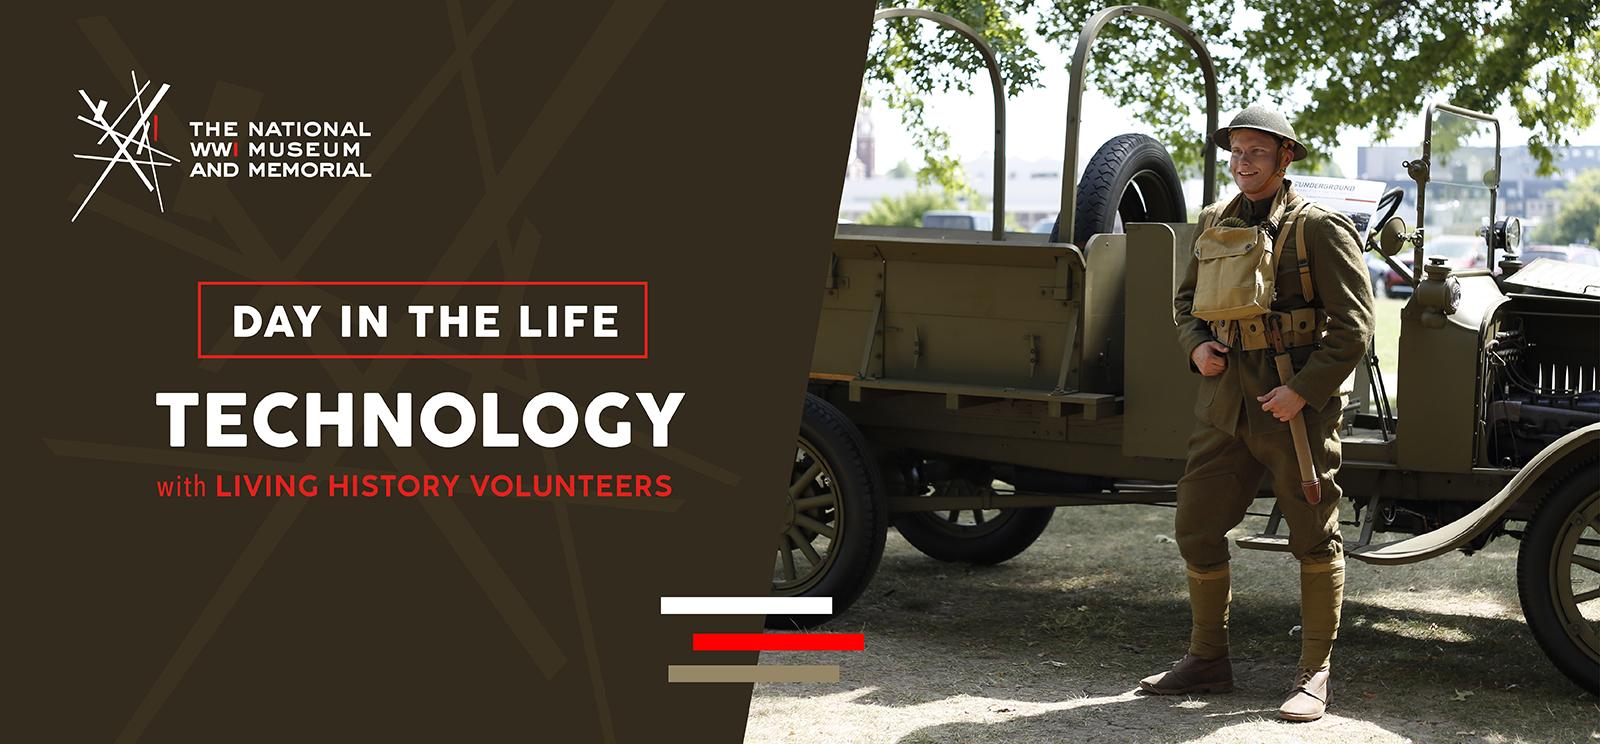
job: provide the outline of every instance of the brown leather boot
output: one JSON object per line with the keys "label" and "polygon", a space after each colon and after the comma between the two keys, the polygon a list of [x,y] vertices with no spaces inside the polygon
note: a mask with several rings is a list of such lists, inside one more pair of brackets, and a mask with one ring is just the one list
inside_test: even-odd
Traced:
{"label": "brown leather boot", "polygon": [[1141,680],[1140,689],[1145,692],[1160,695],[1170,695],[1196,693],[1224,693],[1233,691],[1233,676],[1229,659],[1226,655],[1215,659],[1205,659],[1187,653],[1170,671],[1159,673]]}
{"label": "brown leather boot", "polygon": [[1319,720],[1324,714],[1329,696],[1330,670],[1326,668],[1319,671],[1299,669],[1296,688],[1280,708],[1280,717],[1286,720],[1303,722]]}

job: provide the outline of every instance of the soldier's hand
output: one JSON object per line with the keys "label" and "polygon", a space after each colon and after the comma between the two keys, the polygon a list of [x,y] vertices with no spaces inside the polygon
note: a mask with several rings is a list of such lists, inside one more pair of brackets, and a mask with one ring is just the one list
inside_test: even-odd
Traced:
{"label": "soldier's hand", "polygon": [[1281,385],[1256,399],[1262,402],[1262,409],[1272,414],[1277,420],[1287,422],[1294,418],[1306,404],[1306,400],[1289,387]]}
{"label": "soldier's hand", "polygon": [[1214,376],[1222,374],[1226,368],[1227,362],[1226,355],[1229,351],[1228,347],[1216,341],[1206,341],[1196,346],[1191,353],[1191,359],[1197,369],[1203,376]]}

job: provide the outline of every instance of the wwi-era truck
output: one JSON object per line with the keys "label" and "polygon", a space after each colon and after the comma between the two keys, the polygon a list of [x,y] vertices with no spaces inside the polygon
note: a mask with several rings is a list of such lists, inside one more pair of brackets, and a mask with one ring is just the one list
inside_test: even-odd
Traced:
{"label": "wwi-era truck", "polygon": [[[877,567],[890,524],[914,547],[935,559],[992,565],[1016,556],[1038,538],[1059,506],[1174,502],[1198,383],[1176,341],[1171,300],[1185,269],[1192,230],[1177,173],[1164,147],[1142,134],[1114,137],[1091,158],[1075,191],[1065,177],[1056,234],[1004,232],[1004,98],[994,54],[971,29],[945,15],[897,8],[877,15],[932,20],[970,39],[989,67],[996,112],[994,217],[989,231],[839,225],[821,288],[824,297],[773,576],[775,596],[830,596],[837,614],[862,593]],[[1399,320],[1398,360],[1366,358],[1344,414],[1341,484],[1357,515],[1346,531],[1348,558],[1376,564],[1408,564],[1456,551],[1473,552],[1500,535],[1519,539],[1518,588],[1527,624],[1552,662],[1582,687],[1596,692],[1600,663],[1600,309],[1600,269],[1542,259],[1523,266],[1516,257],[1521,223],[1497,215],[1499,124],[1492,116],[1438,103],[1427,108],[1419,157],[1405,164],[1415,188],[1415,228],[1396,216],[1404,200],[1400,188],[1384,194],[1371,218],[1367,248],[1401,275],[1412,291]],[[1072,60],[1063,175],[1076,174],[1083,69],[1097,34],[1110,20],[1135,14],[1163,23],[1192,48],[1204,73],[1208,134],[1219,120],[1215,77],[1206,46],[1182,21],[1156,9],[1126,5],[1101,11],[1085,25]],[[1464,235],[1480,240],[1488,265],[1461,269],[1428,254],[1431,243]],[[1241,549],[1288,550],[1276,508],[1260,534],[1236,541]],[[771,628],[817,625],[830,616],[769,616]],[[1215,200],[1215,149],[1206,145],[1204,202]],[[1493,137],[1493,157],[1459,145]],[[1401,372],[1392,398],[1384,368],[1397,362]]]}

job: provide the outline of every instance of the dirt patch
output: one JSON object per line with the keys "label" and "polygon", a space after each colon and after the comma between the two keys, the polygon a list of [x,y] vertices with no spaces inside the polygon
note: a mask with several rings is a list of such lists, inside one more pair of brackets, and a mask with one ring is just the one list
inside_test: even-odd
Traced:
{"label": "dirt patch", "polygon": [[[1278,722],[1276,709],[1291,685],[1298,652],[1298,576],[1287,554],[1235,550],[1232,641],[1237,691],[1227,695],[1163,698],[1134,695],[1137,679],[1170,666],[1186,648],[1189,618],[1181,560],[1172,539],[1171,509],[1143,506],[1062,508],[1038,544],[1000,567],[968,567],[929,560],[891,530],[883,564],[862,600],[824,630],[865,633],[866,651],[851,654],[763,653],[762,663],[840,663],[843,680],[835,685],[756,685],[747,732],[750,742],[1159,742],[1388,742],[1409,741],[1588,742],[1600,741],[1600,703],[1555,670],[1538,649],[1521,617],[1515,585],[1516,541],[1504,537],[1473,557],[1456,554],[1410,566],[1381,567],[1349,562],[1343,627],[1334,651],[1331,714],[1312,724]],[[1253,532],[1261,520],[1251,519],[1235,535]]]}

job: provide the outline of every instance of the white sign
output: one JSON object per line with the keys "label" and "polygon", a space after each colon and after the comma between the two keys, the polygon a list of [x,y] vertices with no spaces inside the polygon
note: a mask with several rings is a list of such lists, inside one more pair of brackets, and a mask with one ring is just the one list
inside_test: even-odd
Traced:
{"label": "white sign", "polygon": [[1386,182],[1376,181],[1309,176],[1297,176],[1292,179],[1294,191],[1301,196],[1312,200],[1326,207],[1351,216],[1355,223],[1363,244],[1366,240],[1380,199],[1387,186]]}

